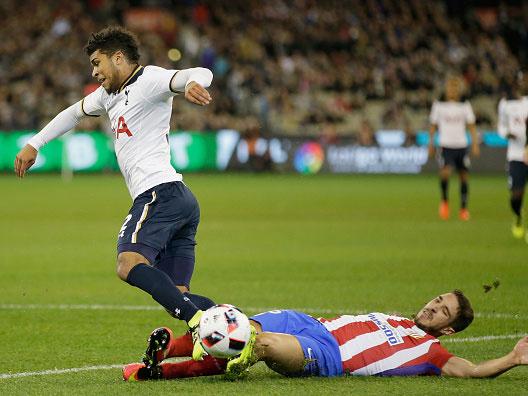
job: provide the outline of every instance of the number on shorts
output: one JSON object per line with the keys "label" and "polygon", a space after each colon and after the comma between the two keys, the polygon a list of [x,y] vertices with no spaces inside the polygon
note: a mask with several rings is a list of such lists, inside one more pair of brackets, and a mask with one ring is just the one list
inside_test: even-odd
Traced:
{"label": "number on shorts", "polygon": [[132,216],[130,213],[125,219],[123,224],[118,235],[119,238],[122,238],[127,227],[127,223],[131,220]]}

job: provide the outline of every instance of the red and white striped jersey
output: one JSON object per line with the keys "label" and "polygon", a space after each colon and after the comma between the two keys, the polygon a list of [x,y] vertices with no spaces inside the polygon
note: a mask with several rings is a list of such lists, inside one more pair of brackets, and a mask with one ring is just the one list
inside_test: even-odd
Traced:
{"label": "red and white striped jersey", "polygon": [[416,326],[414,321],[401,317],[388,315],[381,313],[371,313],[363,315],[345,315],[332,319],[318,319],[335,338],[339,347],[344,373],[354,375],[402,376],[407,375],[440,375],[442,367],[452,355],[442,346],[437,338],[428,334]]}

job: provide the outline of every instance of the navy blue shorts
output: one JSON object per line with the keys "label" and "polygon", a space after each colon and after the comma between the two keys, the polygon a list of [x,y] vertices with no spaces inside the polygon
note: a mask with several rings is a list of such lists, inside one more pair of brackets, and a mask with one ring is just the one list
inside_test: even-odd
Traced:
{"label": "navy blue shorts", "polygon": [[189,287],[195,263],[195,237],[200,219],[200,211],[198,203],[193,194],[183,182],[162,183],[137,196],[118,234],[117,252],[136,252],[144,256],[154,266],[167,273],[175,284]]}
{"label": "navy blue shorts", "polygon": [[508,171],[509,175],[508,179],[509,189],[512,190],[524,190],[526,182],[528,175],[528,166],[524,162],[518,161],[510,161],[508,164]]}
{"label": "navy blue shorts", "polygon": [[306,364],[304,370],[300,375],[309,376],[321,376],[325,377],[338,376],[343,374],[341,358],[338,343],[331,334],[320,322],[308,315],[300,312],[289,310],[275,310],[252,316],[250,319],[257,322],[261,325],[263,331],[268,332],[283,333],[295,336],[301,345],[306,360]]}
{"label": "navy blue shorts", "polygon": [[462,170],[465,171],[469,170],[470,165],[470,161],[467,148],[448,148],[442,147],[440,151],[439,164],[441,168],[448,166],[452,167],[460,171]]}

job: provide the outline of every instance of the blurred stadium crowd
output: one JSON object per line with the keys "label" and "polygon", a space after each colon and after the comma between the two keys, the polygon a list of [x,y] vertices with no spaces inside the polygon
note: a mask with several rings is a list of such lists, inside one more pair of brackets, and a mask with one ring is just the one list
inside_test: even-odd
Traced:
{"label": "blurred stadium crowd", "polygon": [[[481,125],[493,126],[494,107],[502,93],[526,63],[528,8],[520,2],[484,7],[457,1],[334,0],[322,1],[311,0],[149,1],[91,0],[28,1],[2,0],[0,6],[2,16],[0,50],[0,130],[40,128],[62,109],[94,89],[90,65],[82,49],[90,33],[110,24],[123,24],[138,34],[141,42],[142,64],[154,64],[175,69],[201,65],[214,71],[213,106],[198,110],[180,100],[174,105],[173,128],[198,130],[232,128],[244,131],[259,129],[262,134],[324,134],[329,136],[367,133],[370,128],[396,128],[411,131],[427,127],[427,115],[432,101],[441,95],[445,77],[453,73],[463,77]],[[89,119],[81,126],[86,129],[102,129],[101,120]]]}

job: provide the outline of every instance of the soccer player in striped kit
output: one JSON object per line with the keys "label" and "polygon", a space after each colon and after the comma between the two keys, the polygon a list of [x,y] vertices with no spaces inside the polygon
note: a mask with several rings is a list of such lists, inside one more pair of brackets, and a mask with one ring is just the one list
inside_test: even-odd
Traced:
{"label": "soccer player in striped kit", "polygon": [[450,175],[453,168],[458,171],[460,182],[460,203],[459,218],[464,221],[469,220],[470,216],[467,206],[468,200],[468,187],[469,167],[470,163],[468,149],[468,140],[466,134],[466,125],[471,133],[471,154],[476,157],[480,155],[475,122],[475,117],[471,105],[468,101],[461,102],[461,83],[459,79],[452,77],[446,81],[445,101],[434,101],[430,114],[429,147],[429,155],[433,156],[435,152],[434,143],[435,133],[438,129],[440,150],[439,155],[441,198],[439,209],[439,215],[441,219],[446,220],[451,216],[448,201],[448,184]]}
{"label": "soccer player in striped kit", "polygon": [[[223,374],[232,379],[245,373],[250,366],[259,361],[264,361],[272,370],[287,376],[319,376],[326,377],[346,375],[365,376],[388,376],[439,375],[458,377],[494,377],[516,366],[528,364],[528,337],[522,338],[510,353],[502,357],[475,364],[449,353],[440,343],[438,338],[462,331],[472,322],[474,314],[469,301],[461,291],[455,290],[434,298],[417,313],[414,320],[398,316],[375,312],[361,315],[343,315],[331,319],[315,318],[300,312],[289,310],[278,310],[261,313],[249,318],[257,331],[256,339],[245,348],[240,357],[228,361],[207,356],[203,361],[197,362],[192,360],[176,363],[162,363],[147,368],[141,363],[128,364],[123,369],[123,379],[130,381],[165,378],[164,379]],[[149,338],[149,347],[155,339],[164,341],[159,349],[147,348],[147,354],[155,355],[157,363],[169,357],[189,356],[192,351],[192,341],[188,335],[176,338],[168,328],[155,329]]]}
{"label": "soccer player in striped kit", "polygon": [[[182,177],[170,164],[170,151],[168,137],[173,97],[181,93],[189,102],[202,106],[209,104],[212,99],[207,89],[213,78],[211,71],[204,68],[193,68],[181,70],[168,70],[160,67],[139,65],[138,41],[132,33],[121,27],[109,27],[92,35],[85,48],[93,69],[92,76],[101,84],[95,91],[60,113],[24,146],[15,159],[15,172],[21,179],[35,162],[39,149],[47,143],[74,128],[84,116],[96,117],[106,114],[109,118],[114,136],[114,146],[118,162],[133,201],[132,206],[118,234],[117,251],[117,275],[124,281],[147,292],[173,316],[187,322],[192,334],[196,335],[201,313],[214,304],[209,298],[188,293],[195,262],[195,237],[200,217],[200,211],[196,198],[183,182]],[[196,341],[193,358],[199,359],[203,354],[203,347]]]}
{"label": "soccer player in striped kit", "polygon": [[511,230],[513,237],[519,239],[525,238],[525,227],[523,223],[522,209],[523,199],[528,172],[528,166],[525,162],[525,148],[527,141],[528,102],[528,98],[521,98],[518,88],[514,85],[508,99],[504,98],[500,100],[498,107],[498,134],[507,139],[508,139],[507,158],[508,164],[508,183],[510,191],[510,205],[514,215],[514,219]]}

